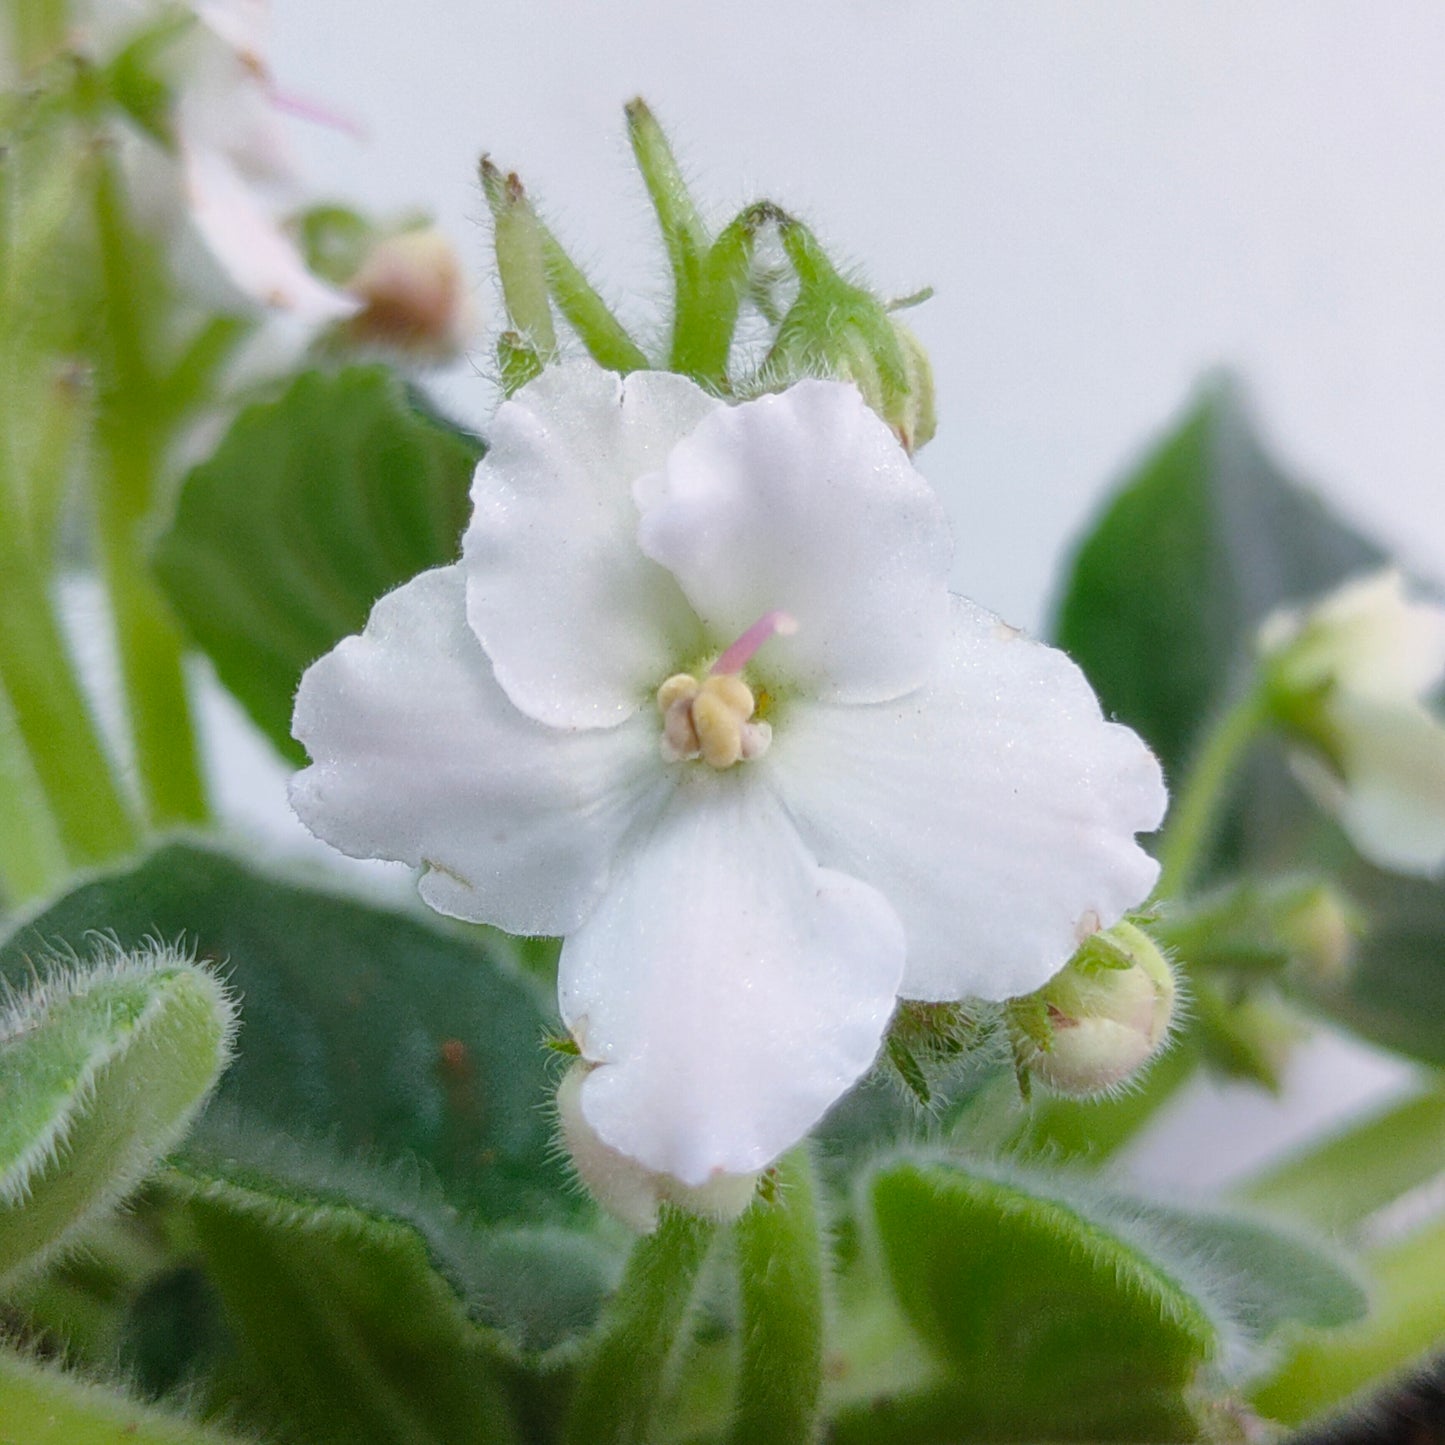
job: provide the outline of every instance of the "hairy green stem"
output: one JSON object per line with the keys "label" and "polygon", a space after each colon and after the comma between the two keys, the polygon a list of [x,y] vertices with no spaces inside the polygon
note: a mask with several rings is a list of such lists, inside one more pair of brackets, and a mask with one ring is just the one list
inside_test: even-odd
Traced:
{"label": "hairy green stem", "polygon": [[1192,762],[1170,814],[1160,844],[1161,873],[1155,892],[1160,899],[1180,895],[1189,887],[1206,858],[1241,760],[1262,730],[1268,716],[1266,698],[1258,688],[1250,690],[1212,725]]}
{"label": "hairy green stem", "polygon": [[805,1144],[792,1151],[765,1179],[760,1196],[738,1222],[736,1236],[742,1315],[742,1343],[735,1411],[728,1439],[731,1445],[806,1445],[817,1438],[823,1352],[823,1248],[818,1220],[814,1174]]}
{"label": "hairy green stem", "polygon": [[605,1311],[593,1350],[583,1367],[563,1437],[563,1445],[646,1445],[700,1271],[717,1230],[714,1224],[670,1208],[664,1212],[656,1232],[637,1242],[617,1292]]}

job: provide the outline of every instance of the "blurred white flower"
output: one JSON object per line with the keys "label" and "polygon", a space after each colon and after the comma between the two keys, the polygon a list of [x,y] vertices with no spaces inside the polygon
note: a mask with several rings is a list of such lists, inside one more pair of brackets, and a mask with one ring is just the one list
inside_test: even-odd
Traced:
{"label": "blurred white flower", "polygon": [[1445,682],[1445,609],[1436,603],[1410,600],[1399,572],[1389,569],[1351,581],[1307,608],[1283,610],[1268,618],[1258,634],[1275,715],[1298,746],[1293,760],[1300,778],[1323,805],[1335,813],[1362,855],[1389,869],[1427,875],[1445,869],[1445,727],[1426,704]]}
{"label": "blurred white flower", "polygon": [[290,164],[265,53],[269,18],[267,0],[211,0],[194,6],[199,23],[184,48],[173,120],[190,218],[210,253],[236,287],[250,299],[318,325],[354,313],[358,302],[313,276],[275,216],[263,186],[290,177]]}
{"label": "blurred white flower", "polygon": [[362,304],[346,330],[354,343],[375,345],[419,360],[440,363],[452,360],[465,349],[476,325],[476,315],[460,260],[451,242],[435,227],[427,226],[380,238],[366,254],[358,270],[346,281],[346,290]]}
{"label": "blurred white flower", "polygon": [[1158,870],[1133,837],[1159,824],[1166,800],[1157,762],[1130,730],[1107,722],[1076,666],[945,589],[952,548],[942,507],[891,433],[848,384],[814,381],[731,407],[673,373],[610,374],[586,363],[551,368],[500,408],[473,490],[474,512],[460,564],[425,573],[379,601],[363,635],[347,639],[302,678],[293,728],[315,761],[294,783],[293,804],[306,825],[345,852],[423,865],[422,896],[439,911],[523,933],[565,935],[559,982],[561,1013],[591,1069],[579,1081],[579,1113],[605,1146],[689,1187],[762,1169],[801,1137],[872,1063],[896,999],[1004,998],[1035,990],[1067,962],[1082,938],[1146,897]]}

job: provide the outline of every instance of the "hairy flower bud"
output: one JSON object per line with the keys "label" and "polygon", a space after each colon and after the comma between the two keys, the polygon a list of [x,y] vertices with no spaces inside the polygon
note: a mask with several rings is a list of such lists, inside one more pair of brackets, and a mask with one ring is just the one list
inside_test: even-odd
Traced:
{"label": "hairy flower bud", "polygon": [[1031,1032],[1023,1058],[1034,1079],[1061,1093],[1084,1096],[1105,1092],[1126,1083],[1160,1050],[1168,1035],[1176,997],[1175,978],[1156,942],[1136,926],[1123,921],[1110,930],[1092,936],[1060,973],[1032,998],[1042,1004],[1047,1023],[1038,1037]]}
{"label": "hairy flower bud", "polygon": [[742,1215],[754,1196],[758,1175],[720,1174],[699,1187],[689,1187],[670,1175],[657,1173],[608,1146],[585,1119],[581,1103],[581,1086],[590,1067],[578,1063],[567,1072],[559,1087],[556,1100],[562,1142],[579,1179],[603,1209],[639,1232],[650,1233],[656,1227],[661,1206],[668,1203],[691,1213],[724,1223]]}

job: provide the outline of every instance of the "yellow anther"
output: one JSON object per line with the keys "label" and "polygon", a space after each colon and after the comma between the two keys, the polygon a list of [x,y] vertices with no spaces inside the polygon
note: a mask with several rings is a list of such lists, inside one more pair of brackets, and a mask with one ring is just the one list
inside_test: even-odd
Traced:
{"label": "yellow anther", "polygon": [[742,751],[741,727],[745,720],[717,690],[706,686],[692,702],[692,721],[698,737],[703,759],[713,768],[722,769],[732,766],[740,759]]}
{"label": "yellow anther", "polygon": [[711,674],[700,683],[687,673],[672,676],[658,689],[657,704],[663,716],[662,750],[671,762],[700,758],[716,769],[729,768],[740,760],[758,757],[766,750],[772,734],[767,725],[751,722],[755,701],[752,691],[735,674]]}
{"label": "yellow anther", "polygon": [[659,710],[666,714],[675,702],[682,701],[690,702],[698,694],[699,686],[694,676],[684,673],[679,673],[668,678],[659,688],[656,699]]}

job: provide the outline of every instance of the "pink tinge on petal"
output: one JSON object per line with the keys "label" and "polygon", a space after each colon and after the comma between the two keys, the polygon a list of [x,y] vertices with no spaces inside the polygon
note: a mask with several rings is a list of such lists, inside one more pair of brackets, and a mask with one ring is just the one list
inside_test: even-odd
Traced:
{"label": "pink tinge on petal", "polygon": [[775,636],[790,636],[796,633],[798,626],[796,619],[787,611],[773,610],[764,614],[741,634],[720,656],[710,670],[713,675],[735,674],[740,672],[768,640]]}

